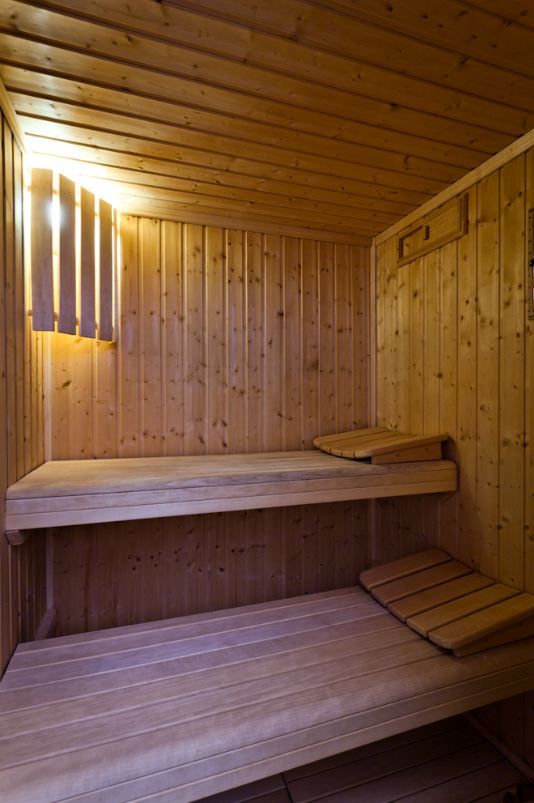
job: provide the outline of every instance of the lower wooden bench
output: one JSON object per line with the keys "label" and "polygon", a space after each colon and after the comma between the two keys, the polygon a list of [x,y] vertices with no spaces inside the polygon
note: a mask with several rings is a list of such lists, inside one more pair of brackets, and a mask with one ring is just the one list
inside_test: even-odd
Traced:
{"label": "lower wooden bench", "polygon": [[448,654],[407,627],[359,587],[223,611],[19,645],[0,685],[0,795],[11,803],[75,800],[87,803],[119,803],[132,800],[191,801],[259,779],[534,688],[534,637],[462,658]]}

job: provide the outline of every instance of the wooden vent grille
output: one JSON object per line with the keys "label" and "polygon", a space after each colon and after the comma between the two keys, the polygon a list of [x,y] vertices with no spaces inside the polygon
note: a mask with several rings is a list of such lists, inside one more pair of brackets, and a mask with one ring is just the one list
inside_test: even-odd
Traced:
{"label": "wooden vent grille", "polygon": [[400,267],[441,247],[465,235],[468,230],[468,200],[466,194],[445,204],[427,217],[400,233],[398,240],[398,258],[397,265]]}
{"label": "wooden vent grille", "polygon": [[31,246],[32,326],[35,331],[52,331],[109,341],[114,340],[115,232],[115,212],[111,206],[64,176],[47,169],[33,169],[31,176]]}

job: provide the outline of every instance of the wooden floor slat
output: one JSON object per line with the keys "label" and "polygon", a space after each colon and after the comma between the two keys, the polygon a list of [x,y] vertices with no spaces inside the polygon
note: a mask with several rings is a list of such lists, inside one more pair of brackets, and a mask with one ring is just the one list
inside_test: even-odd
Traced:
{"label": "wooden floor slat", "polygon": [[[311,596],[286,606],[255,606],[255,611],[200,616],[131,633],[135,647],[123,649],[129,638],[123,627],[117,633],[119,649],[115,652],[113,631],[101,640],[79,636],[77,644],[60,639],[17,654],[0,685],[0,784],[13,803],[26,803],[47,791],[43,801],[74,798],[87,803],[119,803],[133,799],[192,800],[223,791],[359,746],[534,687],[534,639],[527,640],[459,660],[443,652],[405,626],[361,590],[342,594]],[[385,757],[372,750],[368,761],[382,762]],[[179,639],[177,633],[203,633],[206,626],[208,633]],[[429,745],[443,737],[439,733],[424,740]],[[393,750],[410,751],[401,740]],[[227,628],[216,633],[217,620]],[[141,647],[143,634],[151,644]]]}
{"label": "wooden floor slat", "polygon": [[[377,798],[384,803],[501,803],[505,792],[526,779],[504,756],[497,757],[490,746],[490,755],[496,759],[494,763],[477,768],[478,755],[472,748],[487,745],[479,732],[463,718],[455,717],[368,745],[309,764],[268,779],[269,789],[279,789],[287,787],[289,800],[293,803],[309,803],[331,799],[352,800],[361,784],[372,796],[377,789],[383,793]],[[253,800],[257,803],[255,795],[259,784],[251,784],[222,795],[205,798],[201,803],[244,803]],[[429,783],[426,765],[430,762],[439,767],[440,760],[451,760],[451,776]],[[415,781],[407,795],[402,791],[397,793],[396,785],[398,774],[406,785],[406,770],[410,770]],[[465,763],[465,753],[469,754],[474,761]]]}
{"label": "wooden floor slat", "polygon": [[[321,798],[322,803],[385,803],[394,800],[410,799],[414,794],[454,777],[463,776],[470,771],[489,768],[500,760],[500,754],[488,744],[482,744],[465,750],[432,760],[379,779]],[[305,803],[297,799],[296,803]]]}
{"label": "wooden floor slat", "polygon": [[482,739],[471,728],[466,727],[456,732],[452,743],[449,734],[439,734],[417,743],[417,749],[411,744],[401,745],[374,756],[363,758],[346,765],[288,784],[292,798],[299,803],[308,803],[331,793],[350,789],[361,784],[368,784],[383,777],[437,758],[456,750],[462,750],[482,743]]}

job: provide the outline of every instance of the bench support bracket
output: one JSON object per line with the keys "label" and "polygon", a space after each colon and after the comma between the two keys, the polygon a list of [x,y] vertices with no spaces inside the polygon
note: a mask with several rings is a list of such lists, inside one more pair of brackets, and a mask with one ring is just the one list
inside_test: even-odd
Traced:
{"label": "bench support bracket", "polygon": [[8,542],[12,546],[19,546],[23,544],[27,539],[30,531],[24,530],[5,530],[5,536]]}

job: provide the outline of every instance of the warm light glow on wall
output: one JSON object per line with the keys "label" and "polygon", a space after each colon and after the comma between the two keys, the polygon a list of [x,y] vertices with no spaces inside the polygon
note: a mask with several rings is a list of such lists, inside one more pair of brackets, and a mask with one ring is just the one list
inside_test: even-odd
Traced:
{"label": "warm light glow on wall", "polygon": [[115,213],[111,206],[63,175],[49,169],[34,168],[31,175],[30,188],[31,273],[32,319],[33,330],[52,331],[113,341],[115,334],[114,296],[115,272]]}

